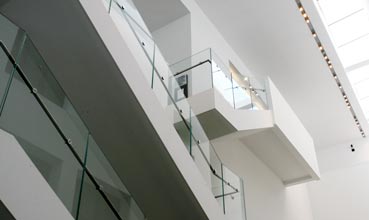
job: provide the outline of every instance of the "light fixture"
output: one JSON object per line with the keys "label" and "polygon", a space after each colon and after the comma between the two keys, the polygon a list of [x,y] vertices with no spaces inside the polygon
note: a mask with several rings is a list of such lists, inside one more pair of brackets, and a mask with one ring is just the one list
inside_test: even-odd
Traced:
{"label": "light fixture", "polygon": [[295,0],[296,3],[302,16],[307,24],[307,26],[312,34],[319,49],[326,62],[332,76],[335,80],[339,89],[340,89],[342,95],[344,99],[345,103],[350,111],[354,120],[357,125],[362,136],[362,137],[366,137],[364,130],[362,128],[354,110],[352,107],[344,89],[340,81],[332,63],[328,56],[327,52],[324,49],[324,47],[317,34],[309,18],[308,14],[305,10],[301,2],[301,0]]}

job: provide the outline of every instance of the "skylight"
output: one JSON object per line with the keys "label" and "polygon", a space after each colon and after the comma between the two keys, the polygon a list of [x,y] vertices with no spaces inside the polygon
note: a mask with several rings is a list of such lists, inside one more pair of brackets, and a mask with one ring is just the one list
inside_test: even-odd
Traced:
{"label": "skylight", "polygon": [[325,20],[329,32],[341,61],[346,70],[346,73],[350,81],[367,120],[369,120],[369,19],[368,4],[366,0],[317,0]]}

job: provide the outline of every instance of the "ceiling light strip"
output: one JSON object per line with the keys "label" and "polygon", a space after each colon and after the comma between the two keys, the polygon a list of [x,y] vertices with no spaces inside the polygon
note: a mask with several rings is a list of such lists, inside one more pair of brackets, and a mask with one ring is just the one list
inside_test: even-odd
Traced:
{"label": "ceiling light strip", "polygon": [[325,61],[337,85],[337,86],[341,93],[343,97],[345,103],[347,107],[351,113],[356,125],[358,128],[362,137],[366,137],[366,135],[357,117],[355,112],[352,107],[351,103],[347,96],[345,91],[337,75],[334,67],[324,48],[324,46],[320,40],[313,26],[309,17],[302,4],[300,0],[295,0],[297,4],[298,8],[308,27]]}

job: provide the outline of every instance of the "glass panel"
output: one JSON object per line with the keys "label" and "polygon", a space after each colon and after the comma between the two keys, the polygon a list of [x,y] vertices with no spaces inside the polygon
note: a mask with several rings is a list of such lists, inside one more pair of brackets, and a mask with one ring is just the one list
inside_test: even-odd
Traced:
{"label": "glass panel", "polygon": [[71,140],[72,145],[82,160],[84,156],[86,142],[88,131],[78,114],[65,94],[65,93],[59,84],[31,41],[27,39],[24,45],[23,51],[19,59],[19,65],[30,81],[33,87],[37,89],[37,93],[47,107],[48,110],[56,121],[58,125],[66,136],[67,138]]}
{"label": "glass panel", "polygon": [[324,17],[326,20],[328,25],[339,20],[340,19],[345,17],[363,8],[364,7],[363,3],[365,2],[361,0],[337,1],[338,0],[320,0],[316,2],[320,5],[320,7],[323,12]]}
{"label": "glass panel", "polygon": [[355,13],[350,16],[345,18],[339,22],[333,24],[329,26],[329,30],[331,35],[332,36],[336,46],[339,47],[354,40],[366,35],[369,33],[369,22],[368,13],[366,10],[362,10]]}
{"label": "glass panel", "polygon": [[85,175],[83,183],[79,210],[79,214],[77,220],[116,220],[118,219],[114,214],[108,205],[105,201],[100,193],[96,188],[92,181]]}
{"label": "glass panel", "polygon": [[45,179],[61,200],[69,211],[75,216],[79,193],[82,168],[61,137],[33,96],[29,89],[23,82],[19,80],[19,77],[15,77],[12,82],[4,108],[3,112],[0,118],[0,127],[15,136],[19,143],[28,155]]}
{"label": "glass panel", "polygon": [[150,34],[137,23],[131,16],[131,15],[122,10],[122,14],[123,13],[134,32],[135,32],[136,36],[141,44],[141,45],[151,62],[153,62],[155,44]]}
{"label": "glass panel", "polygon": [[233,77],[234,87],[235,107],[237,109],[243,109],[250,110],[254,109],[253,100],[251,95],[251,91],[249,79],[248,77],[244,77],[241,80],[241,76],[237,76],[236,74],[233,74],[234,78]]}
{"label": "glass panel", "polygon": [[192,148],[191,155],[200,172],[205,180],[208,187],[211,188],[211,171],[209,166],[209,162],[205,156],[204,157],[204,153],[200,147],[200,146],[196,139],[192,137]]}
{"label": "glass panel", "polygon": [[[168,87],[164,87],[168,83],[166,79],[161,76],[155,71],[154,75],[153,76],[153,91],[155,94],[161,105],[166,111],[167,113],[171,113],[171,109],[175,109],[176,106],[172,106],[175,102],[169,94],[169,92]],[[180,93],[183,92],[180,90],[178,91],[177,92],[177,97],[179,101],[181,100],[181,96],[184,96]],[[174,87],[177,85],[173,81],[173,88],[169,88],[174,91],[178,89]],[[169,119],[173,120],[171,117]]]}
{"label": "glass panel", "polygon": [[243,186],[241,186],[242,180],[230,170],[227,167],[223,166],[224,184],[224,195],[225,209],[225,213],[229,220],[230,219],[238,219],[240,220],[245,219],[245,209],[243,197]]}
{"label": "glass panel", "polygon": [[[144,29],[124,10],[120,8],[117,4],[118,3],[113,2],[112,8],[116,10],[113,10],[120,15],[123,20],[126,20],[130,26],[133,31],[143,50],[146,57],[142,57],[141,62],[141,66],[145,68],[145,70],[143,71],[146,78],[152,87],[153,75],[153,64],[155,60],[155,45],[153,40],[150,34]],[[141,54],[136,54],[139,55]]]}
{"label": "glass panel", "polygon": [[144,220],[144,216],[121,180],[110,164],[105,156],[96,143],[94,139],[90,135],[89,139],[87,160],[86,164],[87,168],[101,187],[105,194],[112,203],[115,209],[119,214],[122,219],[129,220]]}
{"label": "glass panel", "polygon": [[[172,78],[168,81],[160,77],[160,79],[157,73],[154,74],[154,81],[153,90],[165,111],[166,115],[171,123],[172,123],[180,136],[188,151],[191,152],[192,143],[190,126],[191,110],[186,98],[184,96],[182,88],[178,85],[177,81]],[[175,95],[173,97],[169,95],[171,93]],[[169,89],[165,86],[167,86],[167,82],[169,85]]]}
{"label": "glass panel", "polygon": [[234,93],[233,89],[235,86],[232,79],[232,75],[229,70],[229,69],[221,60],[217,54],[212,51],[211,55],[212,57],[212,64],[213,82],[214,86],[223,96],[230,104],[233,107],[235,107],[234,97]]}
{"label": "glass panel", "polygon": [[268,109],[267,100],[267,96],[266,92],[265,81],[250,77],[245,77],[237,74],[233,74],[234,89],[235,103],[236,109],[259,110],[264,110]]}
{"label": "glass panel", "polygon": [[21,48],[24,40],[25,38],[25,32],[19,28],[10,21],[5,17],[4,16],[0,16],[0,27],[1,25],[0,34],[0,39],[6,47],[12,56],[16,59],[20,53]]}
{"label": "glass panel", "polygon": [[369,49],[369,35],[360,38],[350,43],[340,47],[341,48],[337,48],[340,59],[342,61],[344,68],[349,67],[358,63],[365,61],[369,59],[369,56],[367,52]]}
{"label": "glass panel", "polygon": [[211,61],[210,48],[200,52],[196,54],[170,65],[171,72],[172,72],[174,77],[181,85],[181,87],[186,88],[185,96],[187,97],[192,96],[210,89],[212,88]]}
{"label": "glass panel", "polygon": [[1,106],[5,100],[4,94],[5,94],[8,87],[9,80],[11,75],[14,74],[15,69],[14,69],[13,65],[9,60],[7,56],[4,51],[0,49],[0,102],[0,108],[1,110]]}
{"label": "glass panel", "polygon": [[222,197],[223,193],[223,187],[224,189],[223,182],[222,164],[219,158],[212,145],[210,145],[209,150],[210,163],[212,168],[211,177],[211,188],[212,192],[220,206],[221,207],[223,208],[224,204],[223,205],[224,201]]}
{"label": "glass panel", "polygon": [[[184,89],[179,84],[173,77],[168,77],[172,74],[169,71],[168,67],[166,67],[166,73],[168,74],[165,78],[157,72],[155,68],[153,90],[165,111],[168,118],[172,124],[173,124],[188,150],[191,151],[191,146],[192,142],[190,136],[190,127],[191,109],[184,94]],[[165,68],[163,64],[162,67],[157,67],[161,69]],[[159,57],[157,53],[155,57]]]}
{"label": "glass panel", "polygon": [[250,85],[250,94],[252,98],[253,108],[253,110],[264,110],[268,109],[268,105],[266,87],[266,81],[263,79],[262,79],[251,77],[248,78]]}
{"label": "glass panel", "polygon": [[[193,138],[192,155],[199,169],[207,183],[209,187],[212,191],[215,197],[219,196],[222,192],[222,173],[221,162],[219,158],[207,136],[200,123],[196,117],[191,117],[191,127]],[[222,203],[222,200],[217,200],[221,203]]]}
{"label": "glass panel", "polygon": [[194,143],[192,138],[191,137],[190,122],[189,118],[187,118],[183,117],[182,120],[174,107],[171,110],[176,117],[175,117],[175,121],[174,126],[177,132],[181,138],[189,153],[191,154],[192,152],[192,147]]}

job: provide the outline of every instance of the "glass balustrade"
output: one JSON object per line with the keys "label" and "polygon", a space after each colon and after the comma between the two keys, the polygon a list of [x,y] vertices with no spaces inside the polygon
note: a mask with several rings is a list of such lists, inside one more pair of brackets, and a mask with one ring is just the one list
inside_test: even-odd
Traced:
{"label": "glass balustrade", "polygon": [[0,96],[1,100],[0,109],[0,128],[13,135],[47,182],[75,219],[83,220],[100,219],[116,219],[141,220],[145,219],[144,215],[106,158],[56,79],[25,32],[17,27],[5,18],[0,15],[0,24],[2,28],[0,32]]}
{"label": "glass balustrade", "polygon": [[[150,85],[159,102],[165,111],[168,120],[174,126],[208,186],[225,214],[234,213],[238,220],[245,219],[244,203],[239,202],[244,201],[243,186],[240,182],[240,178],[226,168],[220,159],[188,102],[186,98],[188,97],[215,87],[220,90],[223,95],[234,107],[236,102],[240,109],[251,102],[242,104],[242,99],[251,100],[250,95],[239,95],[235,101],[234,91],[237,85],[242,90],[242,94],[248,91],[232,81],[232,73],[225,71],[225,66],[221,64],[220,59],[209,50],[205,50],[187,59],[181,61],[169,67],[157,46],[142,21],[140,17],[138,12],[130,1],[118,0],[111,0],[106,3],[108,13],[115,19],[118,15],[128,23],[151,66],[151,70],[145,73],[148,85]],[[229,195],[238,200],[229,200]],[[143,66],[148,63],[142,63]],[[150,69],[145,66],[144,69]]]}
{"label": "glass balustrade", "polygon": [[195,95],[210,89],[215,88],[233,108],[237,109],[256,110],[263,110],[268,109],[266,88],[264,80],[251,77],[247,77],[238,73],[230,71],[229,67],[223,63],[221,58],[211,49],[206,49],[189,57],[170,65],[170,68],[174,74],[174,76],[177,80],[183,78],[187,79],[186,90],[187,88],[187,97]]}
{"label": "glass balustrade", "polygon": [[245,220],[246,212],[245,214],[245,209],[242,207],[245,207],[244,193],[243,184],[243,180],[235,174],[229,169],[225,166],[222,166],[224,179],[226,180],[224,184],[224,192],[222,196],[224,200],[225,208],[225,213],[229,220],[230,219],[236,219]]}

